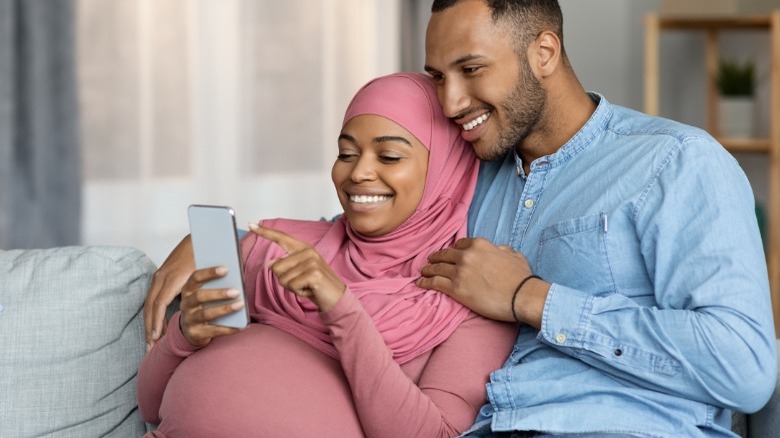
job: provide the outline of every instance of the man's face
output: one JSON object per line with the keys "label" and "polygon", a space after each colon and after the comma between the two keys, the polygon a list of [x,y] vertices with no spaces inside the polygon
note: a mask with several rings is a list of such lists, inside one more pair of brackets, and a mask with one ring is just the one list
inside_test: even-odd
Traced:
{"label": "man's face", "polygon": [[472,144],[478,157],[484,160],[502,159],[510,149],[518,147],[539,121],[547,94],[531,71],[526,55],[518,56],[515,41],[508,27],[493,23],[490,10],[482,0],[467,0],[447,9],[433,14],[429,22],[426,37],[426,70],[436,81],[438,98],[445,114],[461,126],[463,138]]}

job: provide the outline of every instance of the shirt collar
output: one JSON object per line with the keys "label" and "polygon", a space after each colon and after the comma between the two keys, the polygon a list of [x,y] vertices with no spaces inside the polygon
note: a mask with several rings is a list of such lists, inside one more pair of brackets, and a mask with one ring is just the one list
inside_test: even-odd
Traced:
{"label": "shirt collar", "polygon": [[[588,92],[589,97],[598,104],[596,109],[588,120],[573,137],[554,153],[546,156],[539,157],[531,163],[532,170],[544,170],[559,166],[578,154],[589,146],[597,135],[604,130],[612,115],[613,111],[611,105],[603,95],[595,92]],[[523,168],[522,161],[515,149],[514,156],[517,174],[523,178],[527,177]]]}

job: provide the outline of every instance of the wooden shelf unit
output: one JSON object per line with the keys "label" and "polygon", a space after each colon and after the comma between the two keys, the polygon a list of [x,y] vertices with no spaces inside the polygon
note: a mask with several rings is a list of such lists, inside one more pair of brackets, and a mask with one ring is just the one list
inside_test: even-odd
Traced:
{"label": "wooden shelf unit", "polygon": [[[660,35],[662,30],[670,29],[703,32],[706,38],[705,59],[706,65],[707,103],[706,107],[707,123],[706,129],[716,137],[726,149],[732,152],[760,153],[767,155],[769,168],[768,177],[767,232],[768,230],[767,259],[770,285],[776,332],[780,334],[780,9],[766,15],[734,17],[683,17],[661,16],[652,12],[645,17],[645,81],[644,88],[645,112],[652,115],[659,115],[660,76],[659,72],[660,60]],[[768,31],[770,41],[771,77],[770,106],[769,110],[770,130],[769,138],[741,139],[722,138],[719,134],[717,104],[718,95],[716,84],[719,56],[719,32],[727,30],[749,30],[752,29]]]}

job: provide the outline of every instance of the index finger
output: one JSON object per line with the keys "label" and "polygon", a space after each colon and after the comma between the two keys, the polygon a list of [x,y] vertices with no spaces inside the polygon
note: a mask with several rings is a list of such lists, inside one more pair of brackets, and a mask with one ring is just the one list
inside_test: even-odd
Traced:
{"label": "index finger", "polygon": [[295,252],[309,246],[305,243],[284,232],[268,227],[261,227],[250,222],[249,227],[251,231],[260,236],[279,244],[283,249],[289,253]]}

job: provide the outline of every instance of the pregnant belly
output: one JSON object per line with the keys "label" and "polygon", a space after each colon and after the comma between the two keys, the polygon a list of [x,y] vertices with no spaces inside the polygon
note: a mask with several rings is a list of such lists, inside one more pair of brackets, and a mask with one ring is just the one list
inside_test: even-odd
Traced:
{"label": "pregnant belly", "polygon": [[346,379],[338,362],[298,339],[273,327],[260,324],[251,324],[239,334],[217,339],[182,362],[168,382],[160,410],[162,421],[157,431],[169,437],[182,436],[190,437],[207,436],[298,437],[321,436],[358,437],[363,436]]}

